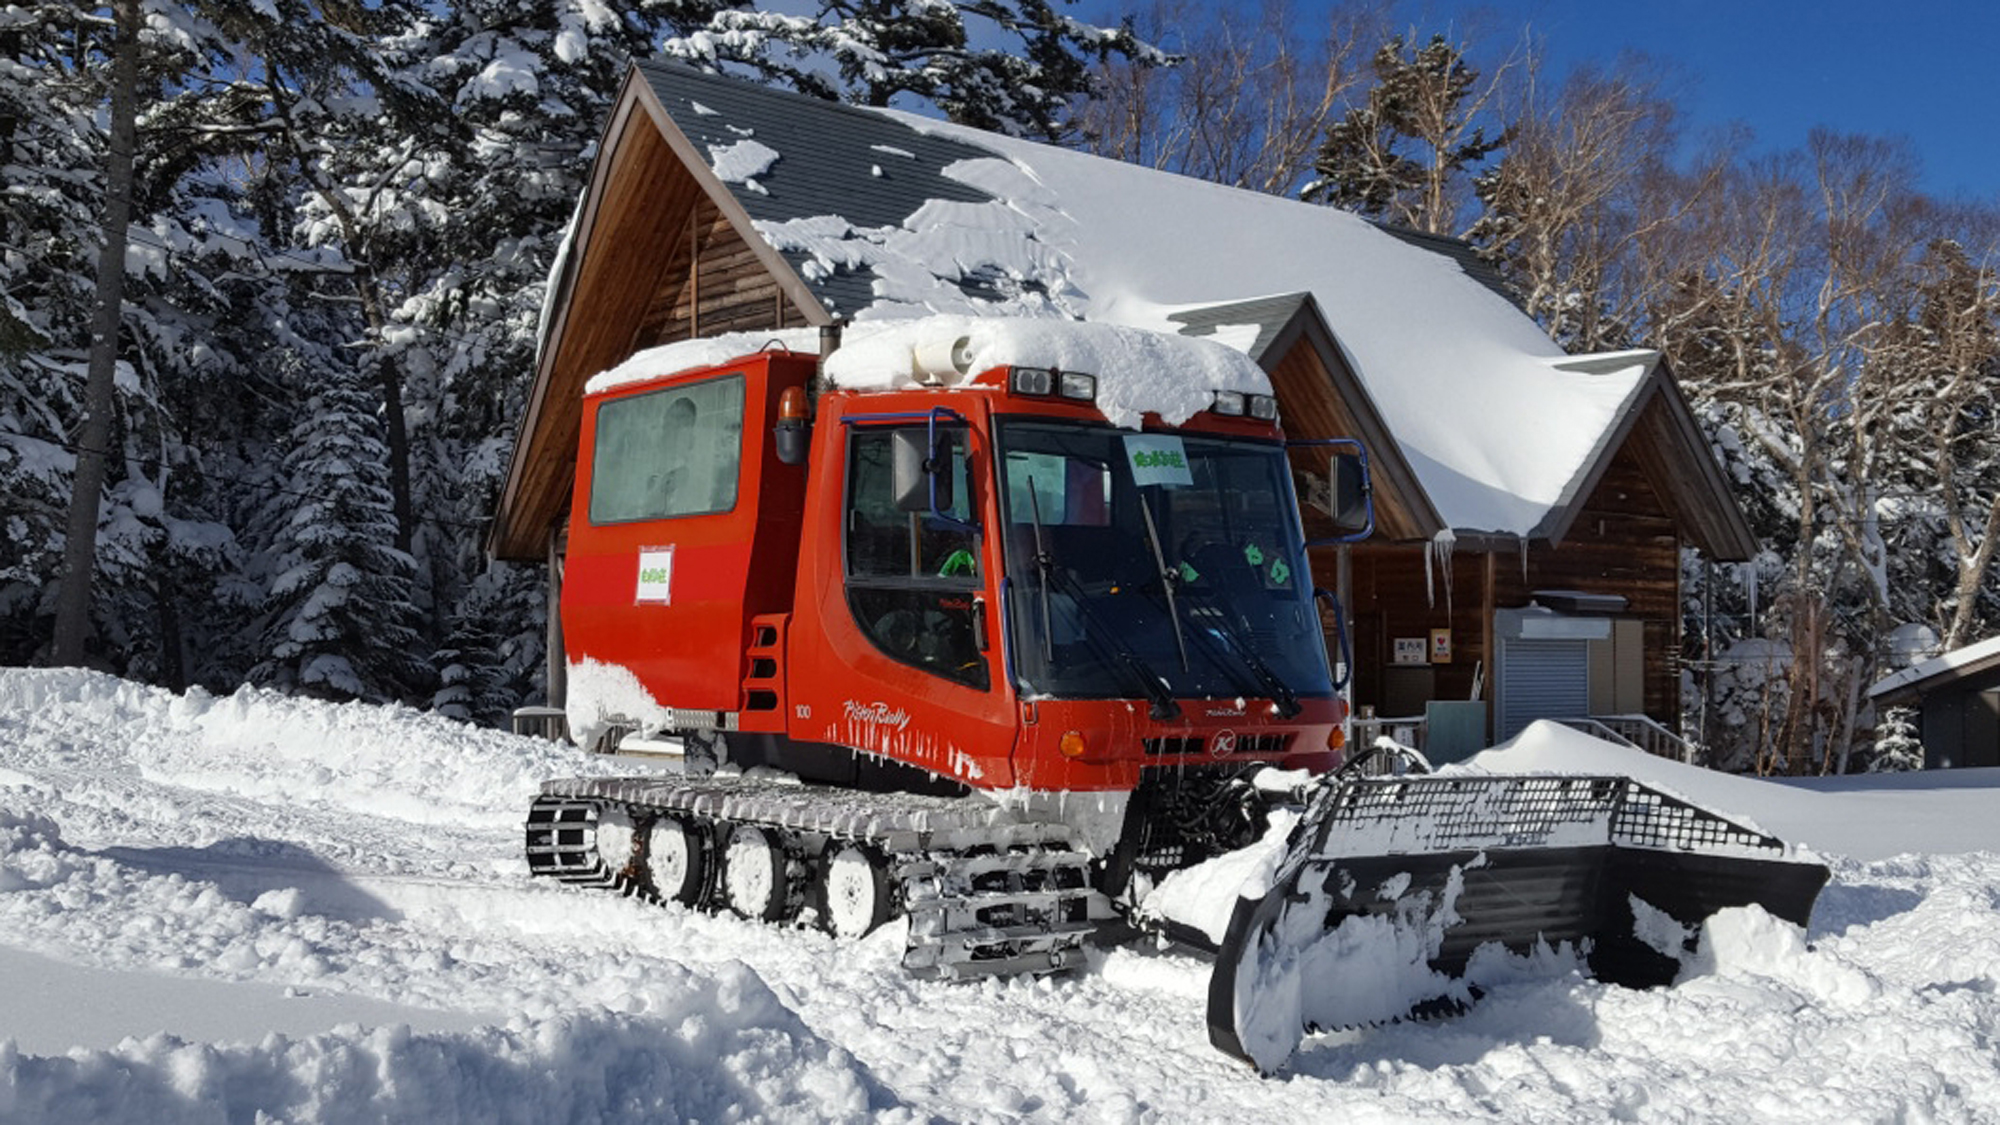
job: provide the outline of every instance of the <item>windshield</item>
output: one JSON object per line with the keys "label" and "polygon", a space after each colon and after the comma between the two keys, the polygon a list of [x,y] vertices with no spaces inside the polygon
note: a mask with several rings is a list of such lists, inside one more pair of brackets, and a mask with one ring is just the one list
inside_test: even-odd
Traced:
{"label": "windshield", "polygon": [[1015,419],[999,423],[1000,482],[1015,676],[1025,692],[1071,698],[1275,698],[1331,694],[1325,649],[1282,448],[1272,443],[1165,434]]}

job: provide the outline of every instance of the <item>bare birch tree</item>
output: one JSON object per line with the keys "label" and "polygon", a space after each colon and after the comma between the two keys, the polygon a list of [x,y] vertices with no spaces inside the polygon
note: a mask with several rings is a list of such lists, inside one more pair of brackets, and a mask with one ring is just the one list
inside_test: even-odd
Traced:
{"label": "bare birch tree", "polygon": [[1514,287],[1527,311],[1567,350],[1582,353],[1631,345],[1648,311],[1660,305],[1678,270],[1646,270],[1704,198],[1716,191],[1733,153],[1722,147],[1697,156],[1684,173],[1672,167],[1680,137],[1674,106],[1659,93],[1653,65],[1633,57],[1609,72],[1583,67],[1553,87],[1543,81],[1539,60],[1530,55],[1521,67],[1505,115],[1516,124],[1505,157],[1474,185],[1484,210],[1469,235]]}
{"label": "bare birch tree", "polygon": [[1076,110],[1085,149],[1095,154],[1270,194],[1289,194],[1300,188],[1326,129],[1367,77],[1366,55],[1385,33],[1385,10],[1371,3],[1334,9],[1316,40],[1298,36],[1293,10],[1284,0],[1267,0],[1250,23],[1187,0],[1159,0],[1135,21],[1141,38],[1160,43],[1181,59],[1174,67],[1156,67],[1116,59],[1099,67],[1097,95]]}

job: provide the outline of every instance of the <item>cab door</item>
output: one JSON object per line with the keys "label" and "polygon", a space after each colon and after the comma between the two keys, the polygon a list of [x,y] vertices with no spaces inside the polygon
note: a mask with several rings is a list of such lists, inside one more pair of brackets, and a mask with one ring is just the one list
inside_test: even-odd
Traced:
{"label": "cab door", "polygon": [[[792,738],[832,743],[893,759],[980,788],[1009,787],[1016,719],[998,641],[998,548],[992,541],[992,460],[983,425],[958,412],[900,409],[885,400],[919,396],[869,396],[867,410],[857,411],[850,396],[828,396],[816,425],[828,427],[816,449],[798,610],[810,608],[811,621],[793,617]],[[898,485],[897,459],[920,447],[932,465],[920,498]]]}

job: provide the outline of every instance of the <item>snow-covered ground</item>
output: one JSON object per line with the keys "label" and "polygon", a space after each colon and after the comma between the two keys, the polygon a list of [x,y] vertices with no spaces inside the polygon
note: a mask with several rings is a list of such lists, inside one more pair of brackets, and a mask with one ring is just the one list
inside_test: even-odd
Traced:
{"label": "snow-covered ground", "polygon": [[1805,935],[1746,911],[1719,920],[1700,960],[1673,989],[1637,993],[1584,979],[1560,956],[1517,965],[1465,1016],[1312,1038],[1280,1078],[1262,1078],[1208,1047],[1203,1019],[1207,964],[1172,951],[1118,949],[1073,979],[948,985],[906,979],[894,926],[854,945],[529,880],[519,854],[522,812],[539,779],[593,768],[573,751],[397,709],[318,704],[252,691],[183,697],[75,671],[0,670],[0,1122],[295,1120],[1463,1121],[2000,1121],[2000,770],[1780,786],[1681,769],[1543,726],[1480,765],[1632,771],[1812,847],[1836,872]]}

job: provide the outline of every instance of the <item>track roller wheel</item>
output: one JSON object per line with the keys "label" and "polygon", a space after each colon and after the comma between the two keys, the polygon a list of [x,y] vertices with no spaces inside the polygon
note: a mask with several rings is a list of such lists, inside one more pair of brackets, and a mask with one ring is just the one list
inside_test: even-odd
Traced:
{"label": "track roller wheel", "polygon": [[729,907],[744,918],[767,921],[781,921],[788,915],[791,902],[792,882],[790,865],[777,835],[770,830],[748,825],[738,825],[731,832],[723,854],[721,875],[723,897]]}
{"label": "track roller wheel", "polygon": [[706,895],[708,842],[699,826],[676,817],[660,816],[649,826],[643,863],[646,876],[653,890],[660,898],[690,907],[699,907]]}
{"label": "track roller wheel", "polygon": [[890,882],[885,861],[872,852],[857,845],[847,844],[829,849],[818,870],[822,926],[832,935],[846,939],[859,939],[889,919],[891,911]]}
{"label": "track roller wheel", "polygon": [[608,884],[629,895],[637,885],[629,873],[632,869],[637,841],[637,831],[634,822],[625,810],[613,806],[599,809],[595,833],[595,842],[598,855],[608,876]]}

